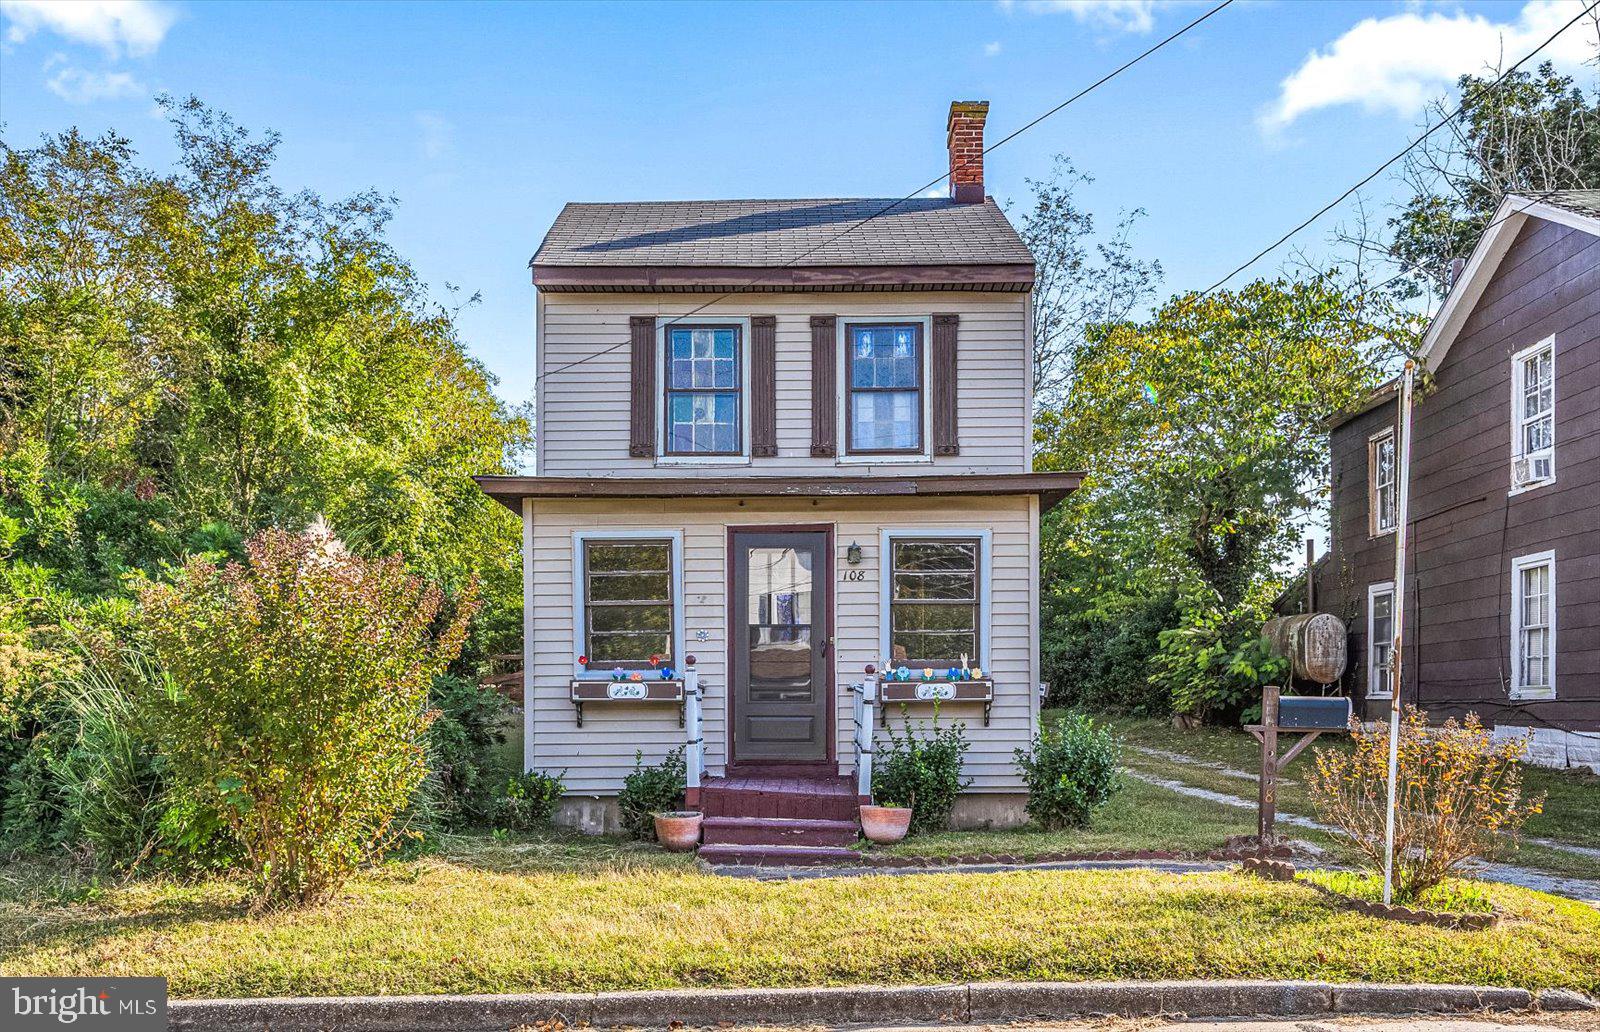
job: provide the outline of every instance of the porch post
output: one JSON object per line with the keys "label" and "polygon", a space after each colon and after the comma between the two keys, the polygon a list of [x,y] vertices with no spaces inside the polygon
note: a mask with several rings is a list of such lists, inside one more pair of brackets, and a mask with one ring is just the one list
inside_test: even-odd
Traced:
{"label": "porch post", "polygon": [[704,763],[704,751],[700,688],[694,655],[686,656],[684,675],[684,696],[686,740],[685,754],[686,764],[686,806],[691,809],[699,807]]}
{"label": "porch post", "polygon": [[853,686],[855,727],[854,736],[858,798],[861,802],[871,803],[873,763],[873,737],[878,681],[872,666],[868,666],[866,679]]}

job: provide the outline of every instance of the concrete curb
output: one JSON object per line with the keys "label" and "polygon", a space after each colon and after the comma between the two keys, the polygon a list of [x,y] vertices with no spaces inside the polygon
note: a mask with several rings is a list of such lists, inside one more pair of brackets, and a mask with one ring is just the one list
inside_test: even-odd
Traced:
{"label": "concrete curb", "polygon": [[728,989],[454,996],[283,998],[175,1001],[169,1005],[169,1029],[196,1032],[498,1032],[520,1026],[667,1027],[708,1027],[755,1024],[803,1025],[972,1023],[1110,1015],[1133,1017],[1156,1015],[1301,1017],[1345,1013],[1408,1014],[1519,1010],[1600,1010],[1600,1003],[1570,989],[1542,991],[1479,986],[1342,984],[1293,981],[1196,981],[1043,983],[995,982],[930,986],[860,986],[775,989]]}

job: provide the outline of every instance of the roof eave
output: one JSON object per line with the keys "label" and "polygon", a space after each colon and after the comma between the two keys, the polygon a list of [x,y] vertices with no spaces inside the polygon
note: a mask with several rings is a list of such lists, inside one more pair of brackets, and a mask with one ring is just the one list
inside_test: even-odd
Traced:
{"label": "roof eave", "polygon": [[1041,512],[1051,509],[1082,484],[1083,472],[972,474],[922,474],[902,476],[770,476],[682,479],[675,477],[567,477],[488,475],[473,477],[480,489],[515,513],[520,513],[523,498],[590,499],[662,498],[699,499],[861,497],[927,497],[1029,495],[1039,497]]}
{"label": "roof eave", "polygon": [[728,290],[734,291],[975,289],[1026,292],[1036,279],[1034,263],[970,263],[882,265],[789,265],[755,266],[704,265],[686,266],[662,265],[575,265],[540,263],[537,258],[531,264],[533,285],[545,292]]}

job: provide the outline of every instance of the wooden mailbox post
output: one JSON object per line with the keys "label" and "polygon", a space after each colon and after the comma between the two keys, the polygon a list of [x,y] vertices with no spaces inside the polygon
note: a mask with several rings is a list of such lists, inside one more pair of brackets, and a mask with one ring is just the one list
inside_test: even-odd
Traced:
{"label": "wooden mailbox post", "polygon": [[[1348,731],[1351,711],[1350,700],[1344,697],[1295,696],[1281,699],[1279,686],[1263,687],[1261,723],[1245,727],[1261,742],[1261,770],[1258,793],[1258,842],[1265,846],[1273,840],[1276,811],[1276,792],[1279,772],[1291,762],[1322,733]],[[1283,756],[1278,755],[1278,736],[1281,732],[1302,735]]]}

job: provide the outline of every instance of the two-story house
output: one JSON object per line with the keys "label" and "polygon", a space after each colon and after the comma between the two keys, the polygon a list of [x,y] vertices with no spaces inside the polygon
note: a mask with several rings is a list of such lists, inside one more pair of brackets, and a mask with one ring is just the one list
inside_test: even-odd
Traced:
{"label": "two-story house", "polygon": [[949,111],[950,198],[569,203],[530,262],[537,294],[537,444],[534,476],[480,477],[480,486],[523,518],[525,577],[525,761],[528,768],[566,772],[565,821],[596,830],[615,825],[615,795],[639,752],[647,764],[688,743],[691,802],[706,810],[705,842],[731,856],[785,843],[814,848],[851,843],[873,742],[893,723],[963,722],[970,745],[958,824],[1018,823],[1024,798],[1012,751],[1029,740],[1039,708],[1039,515],[1077,486],[1077,475],[1031,472],[1031,254],[983,186],[984,103],[958,102]]}
{"label": "two-story house", "polygon": [[[1567,191],[1537,198],[1509,196],[1502,203],[1428,330],[1421,357],[1430,381],[1414,408],[1402,693],[1438,719],[1473,711],[1500,733],[1531,736],[1531,759],[1553,766],[1600,765],[1600,191]],[[1332,472],[1331,550],[1316,574],[1318,607],[1344,618],[1350,631],[1350,668],[1344,686],[1366,720],[1387,716],[1393,631],[1395,534],[1398,530],[1397,393],[1392,382],[1331,430]]]}

